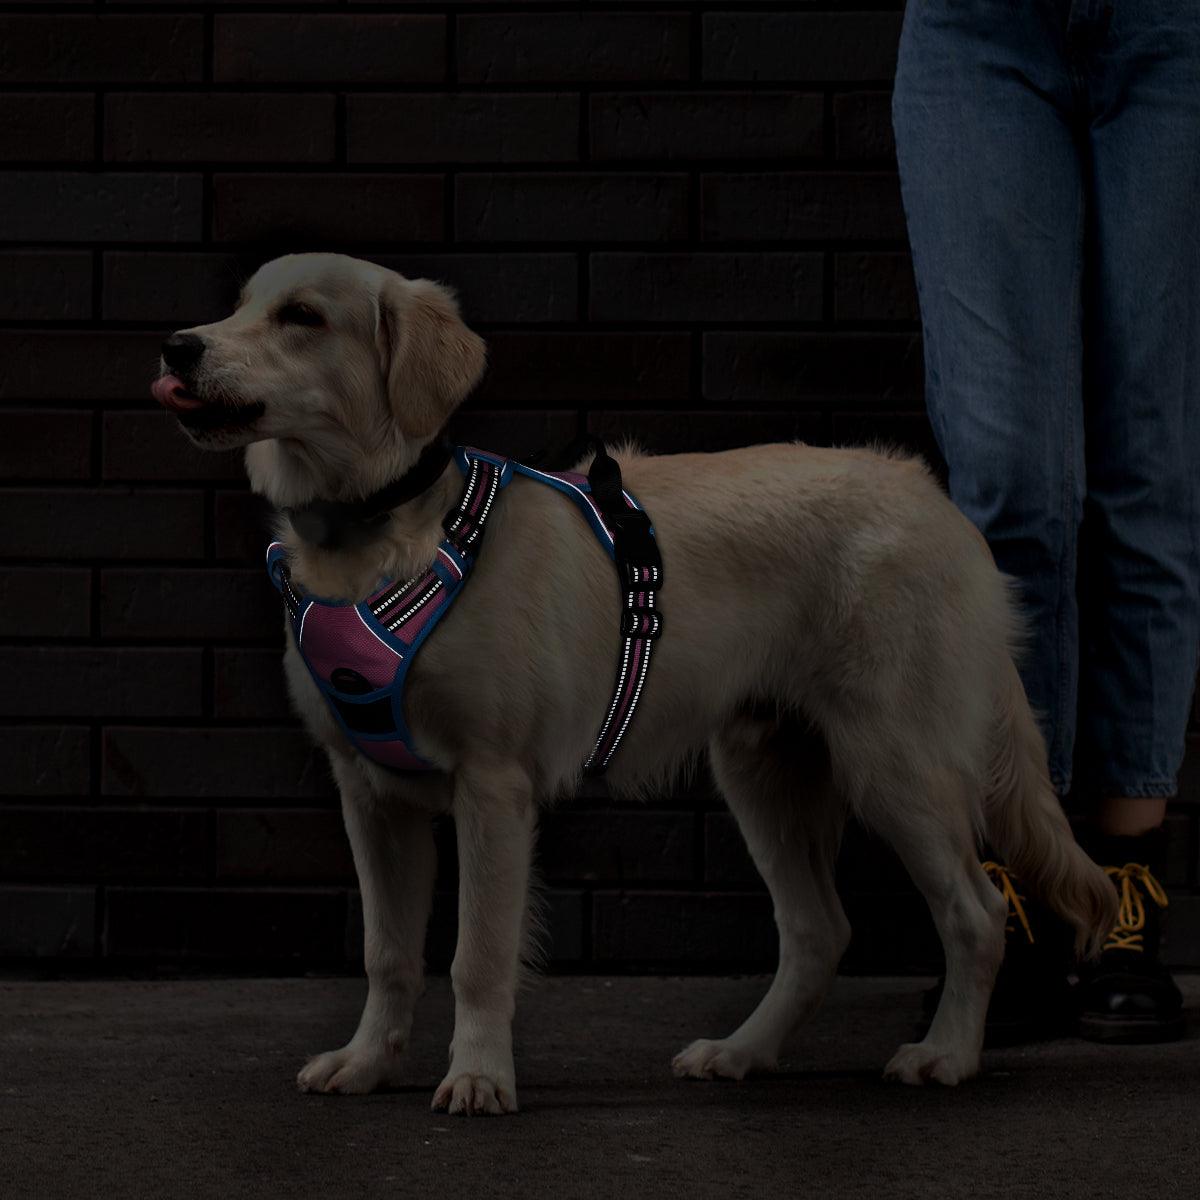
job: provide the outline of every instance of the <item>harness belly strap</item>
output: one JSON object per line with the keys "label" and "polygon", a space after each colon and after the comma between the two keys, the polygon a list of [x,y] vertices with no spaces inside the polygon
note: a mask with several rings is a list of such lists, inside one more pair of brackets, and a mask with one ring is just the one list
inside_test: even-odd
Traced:
{"label": "harness belly strap", "polygon": [[486,525],[499,494],[516,472],[559,490],[574,500],[617,568],[622,600],[620,633],[622,644],[613,696],[595,744],[584,764],[586,774],[602,775],[630,723],[646,680],[652,643],[661,634],[662,622],[655,595],[662,584],[662,568],[648,515],[621,485],[619,468],[600,445],[588,476],[567,472],[545,472],[475,448],[456,447],[453,458],[465,478],[463,496],[442,522],[446,534],[428,568],[407,581],[388,581],[360,605],[338,603],[310,595],[292,581],[283,545],[273,541],[267,552],[267,572],[283,598],[297,649],[343,732],[359,751],[379,764],[401,772],[437,769],[415,751],[403,704],[404,681],[415,655],[466,583],[481,546]]}

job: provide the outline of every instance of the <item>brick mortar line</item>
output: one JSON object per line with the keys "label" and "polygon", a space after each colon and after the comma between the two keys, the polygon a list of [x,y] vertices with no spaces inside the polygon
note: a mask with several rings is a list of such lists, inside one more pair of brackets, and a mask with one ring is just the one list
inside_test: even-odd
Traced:
{"label": "brick mortar line", "polygon": [[488,81],[456,80],[452,88],[446,80],[367,80],[347,78],[312,80],[182,80],[161,82],[135,79],[58,80],[51,78],[0,82],[0,96],[11,94],[77,95],[91,93],[101,87],[113,93],[151,96],[165,94],[202,95],[291,95],[316,96],[342,91],[351,94],[405,95],[409,94],[488,95],[562,93],[588,87],[604,95],[681,95],[702,94],[738,96],[764,94],[813,95],[828,87],[838,95],[865,93],[892,93],[892,81],[881,77],[850,81],[817,78],[735,79],[638,79],[591,77],[554,77],[538,79],[515,79]]}
{"label": "brick mortar line", "polygon": [[[846,320],[838,323],[828,322],[823,318],[803,321],[784,318],[742,323],[731,321],[703,322],[674,320],[644,323],[635,327],[603,321],[587,322],[582,319],[570,324],[546,323],[527,323],[511,326],[472,326],[482,336],[520,335],[531,340],[538,338],[553,341],[573,336],[630,337],[648,340],[666,335],[721,333],[745,335],[816,337],[826,335],[835,341],[857,337],[871,337],[879,340],[909,338],[919,335],[921,329],[914,323],[889,322],[869,323]],[[113,476],[104,478],[103,482],[115,485],[126,483],[160,487],[166,492],[180,487],[196,487],[205,481],[236,483],[235,479],[225,480],[223,476],[154,481]],[[139,409],[143,402],[133,396],[100,402],[62,397],[59,403],[89,406],[102,403],[114,409]],[[127,332],[112,327],[94,326],[87,329],[35,330],[49,334],[87,332],[99,334]],[[33,406],[43,402],[35,397],[23,400],[15,397],[0,403],[0,413],[8,406]],[[18,486],[53,486],[54,477],[45,477],[44,483],[32,478]],[[0,332],[36,332],[19,328],[0,326]],[[512,408],[512,403],[505,401],[488,406]],[[153,332],[162,334],[171,331],[169,324]],[[145,401],[148,413],[155,415]],[[737,401],[739,407],[747,402]]]}
{"label": "brick mortar line", "polygon": [[[381,250],[379,240],[357,242],[318,237],[309,239],[320,246],[348,245],[361,255],[398,257],[403,255],[532,254],[569,254],[582,248],[591,253],[616,252],[646,253],[663,252],[791,252],[833,250],[843,253],[868,252],[903,253],[905,244],[896,238],[827,237],[739,239],[712,239],[697,243],[681,238],[646,240],[610,239],[581,242],[577,239],[512,241],[475,239],[450,243],[441,240],[387,243]],[[61,251],[99,249],[107,253],[206,253],[252,257],[270,252],[283,239],[204,242],[197,240],[132,242],[101,239],[86,242],[50,239],[0,240],[0,251],[31,250]],[[144,329],[154,331],[153,323],[141,322]],[[7,323],[29,325],[31,321]]]}
{"label": "brick mortar line", "polygon": [[92,176],[98,174],[179,177],[199,176],[208,171],[232,179],[267,179],[305,174],[337,179],[369,175],[391,179],[434,178],[447,172],[483,177],[526,176],[601,176],[619,179],[644,178],[657,180],[697,173],[707,177],[748,176],[825,179],[898,179],[895,168],[872,162],[828,164],[818,159],[783,156],[752,159],[711,159],[683,158],[675,160],[591,159],[584,170],[579,159],[431,160],[418,162],[368,161],[336,163],[332,160],[294,160],[249,164],[217,159],[179,160],[105,161],[101,172],[91,162],[32,160],[7,163],[0,175],[39,177],[53,175]]}
{"label": "brick mortar line", "polygon": [[92,17],[138,17],[151,22],[206,14],[228,16],[275,16],[283,20],[303,16],[384,16],[475,15],[510,16],[619,15],[642,16],[693,14],[706,15],[751,16],[760,14],[828,18],[901,14],[904,4],[885,0],[860,0],[852,10],[838,6],[837,0],[830,0],[828,6],[797,8],[794,0],[756,0],[743,6],[732,0],[654,0],[650,3],[631,3],[627,0],[597,0],[582,6],[577,0],[547,0],[543,3],[520,0],[502,4],[473,0],[437,4],[428,0],[412,4],[394,3],[338,3],[334,0],[312,4],[298,3],[293,5],[246,2],[229,4],[200,0],[158,7],[98,0],[93,6],[78,3],[8,4],[3,11],[4,16],[73,15]]}

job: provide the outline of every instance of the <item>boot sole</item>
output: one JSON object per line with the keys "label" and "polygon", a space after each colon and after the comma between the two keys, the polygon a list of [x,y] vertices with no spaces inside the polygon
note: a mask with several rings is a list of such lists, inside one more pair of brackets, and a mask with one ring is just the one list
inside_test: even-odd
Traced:
{"label": "boot sole", "polygon": [[1111,1044],[1147,1044],[1178,1040],[1184,1035],[1186,1021],[1181,1014],[1170,1019],[1146,1019],[1094,1016],[1080,1016],[1078,1023],[1078,1035],[1086,1040]]}

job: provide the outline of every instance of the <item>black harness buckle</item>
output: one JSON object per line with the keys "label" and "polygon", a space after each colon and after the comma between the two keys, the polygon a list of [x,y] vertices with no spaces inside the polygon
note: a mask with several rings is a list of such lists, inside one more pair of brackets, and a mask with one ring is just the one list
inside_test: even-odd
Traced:
{"label": "black harness buckle", "polygon": [[645,510],[626,507],[625,511],[614,514],[605,514],[614,536],[614,553],[625,586],[653,591],[662,587],[664,580],[661,556],[652,529],[652,524]]}
{"label": "black harness buckle", "polygon": [[624,607],[621,613],[620,633],[622,637],[646,640],[657,640],[661,635],[663,626],[662,615],[657,609],[642,605],[633,605]]}

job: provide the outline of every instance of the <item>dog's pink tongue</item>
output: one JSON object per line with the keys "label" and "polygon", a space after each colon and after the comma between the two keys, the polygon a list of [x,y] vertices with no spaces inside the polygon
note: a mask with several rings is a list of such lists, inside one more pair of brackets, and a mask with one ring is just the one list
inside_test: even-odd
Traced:
{"label": "dog's pink tongue", "polygon": [[151,386],[151,394],[164,407],[179,411],[196,409],[203,406],[203,402],[186,388],[181,379],[174,375],[167,375],[154,380]]}

